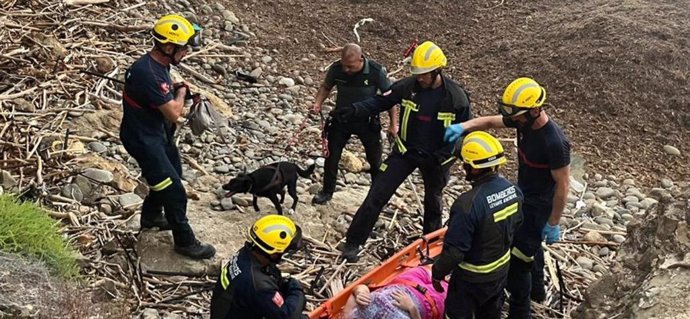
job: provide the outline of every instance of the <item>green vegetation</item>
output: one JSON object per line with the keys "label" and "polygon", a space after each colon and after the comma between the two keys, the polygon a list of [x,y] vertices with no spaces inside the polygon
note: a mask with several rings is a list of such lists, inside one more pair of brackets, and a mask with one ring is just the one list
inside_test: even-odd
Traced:
{"label": "green vegetation", "polygon": [[32,203],[19,203],[15,198],[0,194],[0,250],[11,253],[15,253],[35,258],[46,263],[54,273],[65,278],[76,278],[80,275],[76,262],[74,250],[68,245],[59,232],[59,228],[55,220],[50,217],[39,207]]}

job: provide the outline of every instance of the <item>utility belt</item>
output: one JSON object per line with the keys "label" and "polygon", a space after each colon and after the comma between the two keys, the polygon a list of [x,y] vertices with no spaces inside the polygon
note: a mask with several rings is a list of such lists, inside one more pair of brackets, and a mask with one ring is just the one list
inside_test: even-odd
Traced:
{"label": "utility belt", "polygon": [[368,123],[372,125],[375,125],[380,127],[380,116],[377,112],[377,114],[373,114],[368,117],[369,118],[363,119],[351,119],[345,122],[342,122],[335,118],[331,117],[331,118],[334,123],[343,124],[364,124]]}

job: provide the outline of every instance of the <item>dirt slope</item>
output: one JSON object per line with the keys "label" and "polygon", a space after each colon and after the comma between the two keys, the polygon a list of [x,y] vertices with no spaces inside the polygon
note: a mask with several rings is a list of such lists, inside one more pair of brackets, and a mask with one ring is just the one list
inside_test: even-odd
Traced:
{"label": "dirt slope", "polygon": [[[660,175],[684,180],[690,176],[690,146],[686,141],[690,135],[690,97],[688,47],[690,8],[675,1],[590,0],[573,3],[546,1],[517,2],[453,1],[324,1],[252,0],[229,4],[259,37],[255,42],[266,48],[282,64],[283,71],[306,70],[316,79],[324,78],[318,70],[338,56],[321,52],[323,47],[333,47],[355,39],[352,29],[357,20],[369,17],[376,20],[358,29],[363,47],[373,57],[392,69],[413,39],[434,39],[449,56],[449,73],[466,85],[472,93],[475,114],[495,114],[495,98],[504,86],[517,76],[532,76],[547,87],[549,96],[547,110],[566,130],[573,141],[574,150],[584,156],[593,169],[599,172],[621,175],[628,173],[645,184],[655,183]],[[681,150],[681,156],[670,156],[662,149],[667,143]],[[317,58],[302,61],[311,52]]]}

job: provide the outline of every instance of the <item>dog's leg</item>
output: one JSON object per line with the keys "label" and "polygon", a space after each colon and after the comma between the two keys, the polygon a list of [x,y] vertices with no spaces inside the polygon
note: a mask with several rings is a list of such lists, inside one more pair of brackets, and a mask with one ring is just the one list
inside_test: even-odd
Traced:
{"label": "dog's leg", "polygon": [[284,203],[285,195],[285,190],[283,189],[281,189],[278,194],[280,195],[280,204],[283,204]]}
{"label": "dog's leg", "polygon": [[260,212],[260,210],[258,206],[258,201],[257,203],[258,199],[257,196],[253,195],[252,194],[253,199],[252,197],[252,204],[254,208],[255,212]]}
{"label": "dog's leg", "polygon": [[289,214],[294,214],[294,212],[298,203],[298,198],[297,194],[296,185],[297,180],[296,179],[291,181],[288,184],[288,194],[292,197],[293,201]]}
{"label": "dog's leg", "polygon": [[283,215],[282,207],[281,207],[277,194],[270,194],[268,197],[273,203],[279,215]]}

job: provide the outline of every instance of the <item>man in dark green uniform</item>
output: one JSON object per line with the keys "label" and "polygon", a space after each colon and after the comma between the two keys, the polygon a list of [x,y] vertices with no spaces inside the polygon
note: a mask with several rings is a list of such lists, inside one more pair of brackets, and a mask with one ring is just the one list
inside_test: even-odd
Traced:
{"label": "man in dark green uniform", "polygon": [[[373,60],[364,57],[361,48],[356,44],[347,44],[342,48],[341,59],[330,66],[327,75],[316,96],[312,112],[319,114],[322,104],[328,96],[333,87],[337,87],[336,109],[361,101],[376,95],[377,91],[384,92],[388,90],[390,85],[385,68]],[[323,204],[330,200],[335,189],[338,166],[343,150],[352,134],[358,136],[363,144],[368,162],[371,168],[370,173],[373,180],[381,163],[382,145],[380,132],[381,128],[379,114],[375,113],[366,118],[345,120],[333,119],[327,129],[329,155],[326,159],[324,167],[324,182],[322,190],[313,198],[312,203]],[[390,119],[389,134],[393,135],[397,134],[397,116],[394,107],[389,112]]]}

